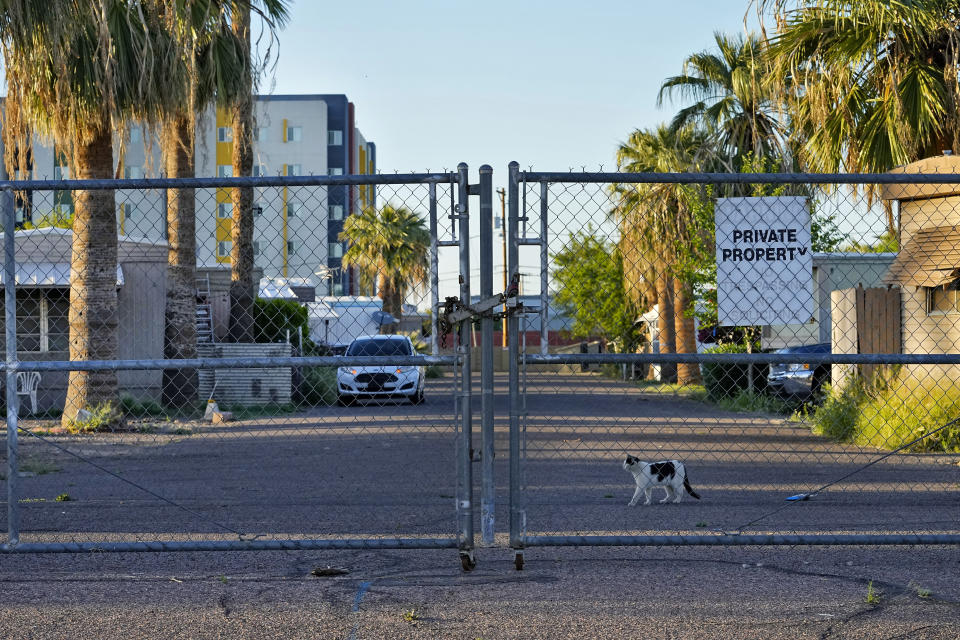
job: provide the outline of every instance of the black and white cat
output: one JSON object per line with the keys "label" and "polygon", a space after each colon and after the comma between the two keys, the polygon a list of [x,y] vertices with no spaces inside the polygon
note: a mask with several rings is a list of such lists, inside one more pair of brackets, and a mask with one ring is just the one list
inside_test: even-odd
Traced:
{"label": "black and white cat", "polygon": [[677,460],[654,462],[646,462],[632,456],[628,455],[622,465],[624,469],[633,475],[636,483],[636,490],[628,506],[635,506],[642,492],[645,497],[644,505],[650,505],[652,492],[655,487],[664,487],[667,496],[659,502],[665,503],[671,500],[676,503],[681,502],[682,493],[681,488],[693,497],[700,500],[700,496],[690,487],[684,464]]}

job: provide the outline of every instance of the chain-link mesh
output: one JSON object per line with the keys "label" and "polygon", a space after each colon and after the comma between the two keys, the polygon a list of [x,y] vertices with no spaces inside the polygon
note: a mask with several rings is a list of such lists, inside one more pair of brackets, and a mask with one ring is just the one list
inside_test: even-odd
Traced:
{"label": "chain-link mesh", "polygon": [[584,544],[582,536],[597,536],[592,543],[673,543],[713,536],[735,543],[727,534],[830,535],[875,535],[958,534],[957,465],[960,460],[960,399],[960,349],[957,254],[960,207],[955,176],[656,176],[529,173],[519,173],[516,262],[525,312],[520,321],[522,406],[518,413],[522,482],[516,503],[522,544]]}
{"label": "chain-link mesh", "polygon": [[[459,381],[452,341],[440,344],[431,332],[437,262],[431,253],[458,250],[437,246],[430,219],[439,217],[440,238],[452,241],[448,224],[456,194],[456,175],[430,174],[385,178],[110,181],[110,189],[72,190],[38,182],[15,194],[16,369],[14,374],[20,426],[13,483],[4,458],[2,477],[11,487],[20,546],[63,549],[145,544],[153,548],[198,548],[220,542],[255,544],[338,541],[356,546],[457,546],[459,494],[466,490],[457,474],[458,410],[454,399]],[[252,190],[252,208],[234,207],[241,190]],[[237,229],[253,227],[247,238]]]}

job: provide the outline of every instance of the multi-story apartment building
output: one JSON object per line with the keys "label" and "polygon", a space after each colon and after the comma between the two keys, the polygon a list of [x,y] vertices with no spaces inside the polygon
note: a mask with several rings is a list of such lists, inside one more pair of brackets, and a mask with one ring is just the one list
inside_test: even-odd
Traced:
{"label": "multi-story apartment building", "polygon": [[[345,245],[338,239],[346,217],[366,206],[376,206],[375,187],[323,187],[255,188],[254,261],[265,277],[311,279],[320,295],[357,294],[351,272],[340,267]],[[348,175],[376,173],[376,146],[365,139],[355,125],[355,108],[345,95],[325,94],[321,95],[261,95],[255,100],[254,176]],[[229,266],[231,250],[232,208],[229,189],[196,190],[197,267]],[[198,123],[196,135],[196,175],[200,177],[231,177],[233,134],[228,114],[211,108]],[[133,190],[116,192],[118,229],[121,235],[163,240],[166,230],[163,194],[155,191]],[[163,170],[159,141],[145,138],[141,128],[132,126],[123,142],[117,140],[118,176],[129,178],[159,177]],[[35,193],[20,215],[36,225],[45,220],[67,219],[73,213],[70,192]],[[65,160],[52,146],[38,142],[34,143],[32,173],[35,179],[69,178]]]}

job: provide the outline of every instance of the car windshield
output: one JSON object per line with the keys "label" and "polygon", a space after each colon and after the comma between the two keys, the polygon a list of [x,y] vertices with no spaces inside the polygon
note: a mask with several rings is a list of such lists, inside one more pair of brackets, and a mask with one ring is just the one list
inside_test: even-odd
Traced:
{"label": "car windshield", "polygon": [[358,340],[353,342],[347,350],[346,355],[351,356],[376,356],[411,355],[410,344],[404,340],[376,339]]}

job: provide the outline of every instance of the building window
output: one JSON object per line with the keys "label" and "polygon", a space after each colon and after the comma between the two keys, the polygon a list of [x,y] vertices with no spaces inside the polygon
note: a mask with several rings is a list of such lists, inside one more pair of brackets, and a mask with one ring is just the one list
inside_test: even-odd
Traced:
{"label": "building window", "polygon": [[217,257],[223,258],[230,257],[232,250],[232,241],[221,241],[217,243]]}
{"label": "building window", "polygon": [[256,217],[261,216],[263,212],[263,206],[259,202],[255,202],[253,206],[253,215]]}
{"label": "building window", "polygon": [[286,167],[286,176],[298,176],[302,175],[302,164],[287,164]]}
{"label": "building window", "polygon": [[295,200],[289,200],[286,205],[286,214],[288,218],[297,217],[300,203]]}
{"label": "building window", "polygon": [[287,252],[288,256],[295,255],[297,250],[297,246],[296,242],[292,240],[287,240]]}
{"label": "building window", "polygon": [[343,254],[343,248],[342,244],[338,243],[329,243],[328,252],[330,258],[342,258]]}
{"label": "building window", "polygon": [[343,169],[339,167],[330,167],[328,170],[328,175],[331,176],[339,176],[343,175]]}
{"label": "building window", "polygon": [[342,283],[334,283],[333,288],[332,295],[337,296],[342,296],[344,292],[344,288]]}
{"label": "building window", "polygon": [[267,169],[265,165],[261,164],[255,164],[252,168],[252,177],[264,177],[268,176]]}
{"label": "building window", "polygon": [[344,209],[343,205],[331,205],[330,207],[329,220],[342,220],[343,218]]}
{"label": "building window", "polygon": [[129,144],[137,144],[142,142],[142,131],[140,127],[131,127],[129,131]]}
{"label": "building window", "polygon": [[298,126],[287,126],[287,142],[300,142],[302,139],[302,127]]}
{"label": "building window", "polygon": [[[16,292],[17,300],[16,316],[17,320],[17,350],[23,352],[33,352],[68,351],[69,347],[68,339],[69,331],[69,289],[35,289],[20,289]],[[0,300],[0,316],[3,315],[3,304]],[[0,318],[0,329],[5,325]]]}
{"label": "building window", "polygon": [[122,203],[122,208],[124,220],[128,221],[135,220],[140,217],[138,207],[135,205],[128,202],[126,203]]}
{"label": "building window", "polygon": [[260,242],[258,241],[254,241],[252,242],[253,254],[255,258],[259,256],[260,254]]}
{"label": "building window", "polygon": [[217,177],[222,178],[228,178],[233,177],[233,165],[217,165]]}
{"label": "building window", "polygon": [[218,203],[217,208],[217,218],[231,218],[233,206],[231,202],[227,202],[223,203]]}
{"label": "building window", "polygon": [[256,141],[261,143],[269,141],[269,131],[268,127],[258,127],[257,130]]}
{"label": "building window", "polygon": [[960,313],[960,296],[958,296],[958,289],[960,289],[960,281],[955,281],[941,287],[931,288],[927,288],[927,311],[928,315],[937,315],[956,314]]}
{"label": "building window", "polygon": [[126,166],[124,169],[124,177],[127,179],[141,179],[144,177],[142,167],[138,166]]}
{"label": "building window", "polygon": [[333,146],[338,146],[343,144],[343,130],[328,130],[328,145]]}
{"label": "building window", "polygon": [[217,142],[223,143],[232,142],[233,140],[233,134],[232,127],[217,127]]}
{"label": "building window", "polygon": [[55,180],[70,180],[69,167],[65,165],[54,165],[53,178]]}

